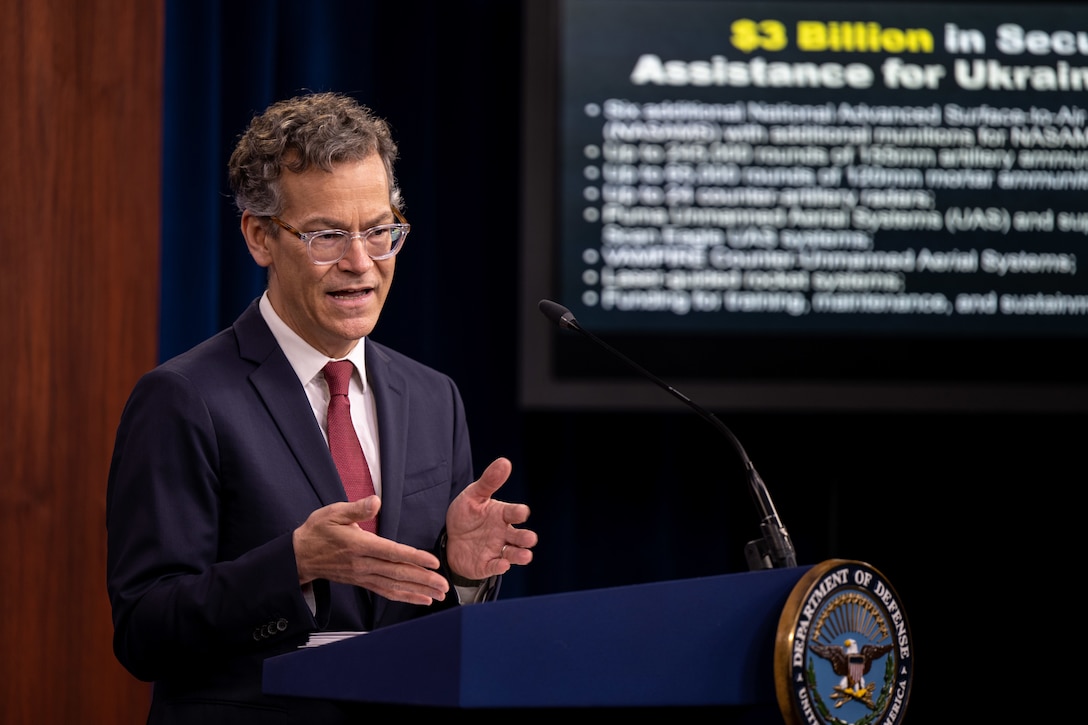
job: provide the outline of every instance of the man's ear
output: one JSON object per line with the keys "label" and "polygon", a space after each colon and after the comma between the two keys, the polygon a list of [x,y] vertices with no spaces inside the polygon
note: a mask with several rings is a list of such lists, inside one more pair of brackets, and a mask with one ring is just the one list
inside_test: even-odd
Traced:
{"label": "man's ear", "polygon": [[265,222],[262,218],[252,214],[248,209],[242,212],[240,227],[248,249],[252,257],[259,266],[267,268],[273,262],[269,246],[272,241]]}

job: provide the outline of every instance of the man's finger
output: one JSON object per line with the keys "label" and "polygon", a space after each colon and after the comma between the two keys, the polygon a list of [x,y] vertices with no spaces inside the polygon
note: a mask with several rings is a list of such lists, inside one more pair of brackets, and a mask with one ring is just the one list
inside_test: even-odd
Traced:
{"label": "man's finger", "polygon": [[512,464],[508,459],[500,457],[492,462],[484,471],[476,482],[474,493],[484,497],[489,498],[506,482],[512,470]]}
{"label": "man's finger", "polygon": [[365,498],[339,505],[336,519],[338,523],[350,524],[372,519],[377,515],[381,505],[380,498],[374,494]]}

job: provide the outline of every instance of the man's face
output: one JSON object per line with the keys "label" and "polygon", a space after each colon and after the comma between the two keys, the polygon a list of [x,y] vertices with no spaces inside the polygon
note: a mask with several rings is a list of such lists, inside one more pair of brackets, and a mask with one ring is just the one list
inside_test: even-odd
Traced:
{"label": "man's face", "polygon": [[[334,358],[343,357],[375,327],[393,279],[396,257],[375,262],[367,255],[362,238],[354,239],[343,259],[332,265],[315,265],[309,257],[305,243],[289,232],[278,228],[272,233],[267,232],[260,220],[244,212],[242,226],[251,253],[257,263],[269,269],[268,295],[272,306],[289,327],[315,348]],[[377,225],[396,221],[390,207],[388,180],[380,156],[373,154],[362,161],[341,163],[330,173],[315,168],[301,174],[285,172],[281,182],[286,205],[279,218],[302,232],[332,229],[360,232]]]}

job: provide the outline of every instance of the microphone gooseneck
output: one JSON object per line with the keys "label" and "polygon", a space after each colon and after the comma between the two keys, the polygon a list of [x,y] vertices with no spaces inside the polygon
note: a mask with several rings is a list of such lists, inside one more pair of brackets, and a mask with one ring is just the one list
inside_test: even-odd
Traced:
{"label": "microphone gooseneck", "polygon": [[796,567],[796,556],[792,542],[780,519],[766,486],[740,442],[729,428],[714,415],[668,384],[636,363],[589,331],[580,326],[572,313],[565,307],[551,300],[542,299],[538,306],[543,315],[561,328],[575,330],[616,356],[640,374],[656,384],[690,407],[705,420],[711,424],[729,440],[740,457],[748,478],[751,495],[761,517],[760,526],[762,538],[749,542],[745,548],[746,561],[751,570]]}

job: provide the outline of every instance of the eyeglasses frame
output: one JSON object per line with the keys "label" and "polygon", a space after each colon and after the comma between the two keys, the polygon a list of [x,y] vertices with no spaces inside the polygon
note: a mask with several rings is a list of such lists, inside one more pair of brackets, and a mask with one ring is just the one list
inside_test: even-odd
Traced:
{"label": "eyeglasses frame", "polygon": [[[398,223],[376,225],[360,232],[350,232],[340,229],[332,229],[318,230],[311,232],[303,232],[284,221],[277,216],[266,217],[285,230],[299,238],[306,246],[313,265],[329,265],[338,263],[346,255],[352,241],[358,237],[365,241],[368,235],[377,230],[392,229],[396,228],[402,230],[402,237],[396,249],[386,254],[374,256],[367,252],[368,256],[376,262],[394,257],[402,249],[404,240],[410,231],[411,227],[406,218],[396,208],[391,206],[391,210]],[[314,260],[310,242],[314,237],[330,232],[336,232],[348,235],[349,243],[345,248],[343,253],[337,259],[326,262],[319,262]]]}

